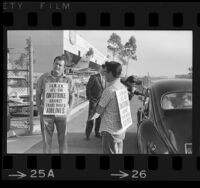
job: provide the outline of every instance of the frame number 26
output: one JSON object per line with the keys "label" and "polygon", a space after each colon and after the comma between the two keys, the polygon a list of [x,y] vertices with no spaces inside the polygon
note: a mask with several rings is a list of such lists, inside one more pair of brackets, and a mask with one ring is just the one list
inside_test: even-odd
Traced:
{"label": "frame number 26", "polygon": [[132,173],[132,178],[136,179],[137,178],[141,178],[145,179],[147,177],[147,173],[146,170],[140,170],[142,171],[137,170],[133,170]]}

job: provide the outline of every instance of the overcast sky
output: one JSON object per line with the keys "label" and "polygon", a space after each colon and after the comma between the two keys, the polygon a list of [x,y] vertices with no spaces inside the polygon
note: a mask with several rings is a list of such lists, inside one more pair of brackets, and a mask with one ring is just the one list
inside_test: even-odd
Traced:
{"label": "overcast sky", "polygon": [[[136,38],[137,50],[136,48],[137,61],[133,61],[129,63],[128,71],[128,75],[132,74],[136,75],[141,76],[147,75],[149,71],[150,76],[166,76],[170,77],[176,74],[188,74],[188,68],[192,66],[192,31],[137,31],[125,30],[121,31],[115,30],[114,31],[108,30],[103,31],[103,30],[96,31],[94,30],[77,31],[78,35],[79,34],[100,51],[106,56],[107,52],[107,42],[113,32],[114,32],[120,36],[123,44],[127,42],[132,35]],[[8,32],[8,47],[13,47],[16,49],[20,48],[24,48],[25,44],[25,40],[28,36],[32,36],[34,45],[35,56],[37,63],[37,67],[35,64],[35,71],[38,72],[50,70],[52,66],[52,57],[55,57],[59,48],[62,48],[60,44],[62,40],[55,37],[58,33],[63,31],[40,31],[33,30],[31,31],[12,31]],[[48,59],[46,58],[51,55],[53,56]],[[47,54],[44,58],[42,54]]]}
{"label": "overcast sky", "polygon": [[136,39],[137,50],[136,52],[138,60],[130,62],[128,69],[128,74],[145,75],[149,72],[150,76],[173,76],[176,74],[183,74],[188,73],[188,67],[192,66],[192,31],[132,31],[128,30],[120,31],[116,30],[112,31],[105,31],[76,31],[78,33],[92,44],[103,53],[106,54],[107,52],[107,41],[112,33],[114,32],[120,36],[123,44],[133,35]]}

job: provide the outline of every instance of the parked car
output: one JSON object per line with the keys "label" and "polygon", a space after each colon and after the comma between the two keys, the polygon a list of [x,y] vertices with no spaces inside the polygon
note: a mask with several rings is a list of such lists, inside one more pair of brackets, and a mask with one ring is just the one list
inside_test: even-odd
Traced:
{"label": "parked car", "polygon": [[[29,115],[30,107],[30,89],[28,85],[28,83],[25,77],[21,76],[9,76],[7,79],[7,84],[8,100],[9,112],[11,116],[24,115]],[[33,89],[33,102],[34,116],[37,116],[38,114],[38,113],[36,105],[36,91],[37,90]]]}
{"label": "parked car", "polygon": [[143,106],[139,109],[137,114],[139,118],[138,123],[137,140],[138,138],[138,147],[139,153],[146,154],[192,154],[192,79],[171,79],[169,80],[161,80],[151,85],[143,100]]}

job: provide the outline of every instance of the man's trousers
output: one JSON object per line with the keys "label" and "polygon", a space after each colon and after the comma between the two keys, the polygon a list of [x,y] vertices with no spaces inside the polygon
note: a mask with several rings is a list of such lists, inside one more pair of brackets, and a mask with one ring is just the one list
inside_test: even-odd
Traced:
{"label": "man's trousers", "polygon": [[114,138],[110,133],[103,131],[102,134],[102,145],[103,153],[106,154],[122,154],[123,152],[123,139],[116,139],[118,140],[114,139]]}
{"label": "man's trousers", "polygon": [[[85,133],[87,138],[89,138],[90,135],[92,131],[94,124],[94,120],[89,120],[91,121],[87,121]],[[99,118],[95,119],[95,135],[99,135],[100,124],[101,122],[101,117],[97,117]]]}
{"label": "man's trousers", "polygon": [[47,153],[51,153],[52,147],[52,139],[54,131],[55,126],[56,126],[57,132],[57,136],[59,147],[59,153],[64,153],[65,149],[65,141],[66,123],[66,119],[58,119],[54,117],[44,117],[43,115],[44,130],[45,140],[44,138],[47,151]]}

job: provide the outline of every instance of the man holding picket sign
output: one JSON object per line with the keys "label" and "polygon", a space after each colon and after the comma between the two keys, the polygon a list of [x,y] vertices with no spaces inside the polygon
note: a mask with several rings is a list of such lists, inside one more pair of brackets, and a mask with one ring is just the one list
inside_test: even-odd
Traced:
{"label": "man holding picket sign", "polygon": [[65,64],[65,60],[63,56],[57,56],[54,60],[53,66],[53,70],[49,73],[45,73],[38,79],[36,93],[36,102],[37,106],[40,116],[41,124],[41,128],[44,127],[44,130],[42,130],[43,139],[43,143],[45,146],[44,152],[51,153],[52,142],[52,138],[54,130],[54,123],[57,130],[57,134],[59,146],[59,153],[64,153],[65,149],[65,140],[66,124],[67,118],[73,105],[74,99],[74,88],[73,83],[71,78],[64,74]]}
{"label": "man holding picket sign", "polygon": [[105,73],[105,77],[107,82],[107,86],[103,92],[102,96],[98,105],[96,109],[96,114],[91,115],[90,119],[94,119],[101,116],[101,120],[100,131],[102,135],[102,143],[103,153],[110,154],[123,154],[123,141],[125,137],[125,133],[127,128],[132,125],[132,121],[130,109],[130,105],[128,95],[127,89],[120,81],[120,76],[122,71],[122,67],[120,63],[116,62],[106,62],[105,65],[106,68]]}

